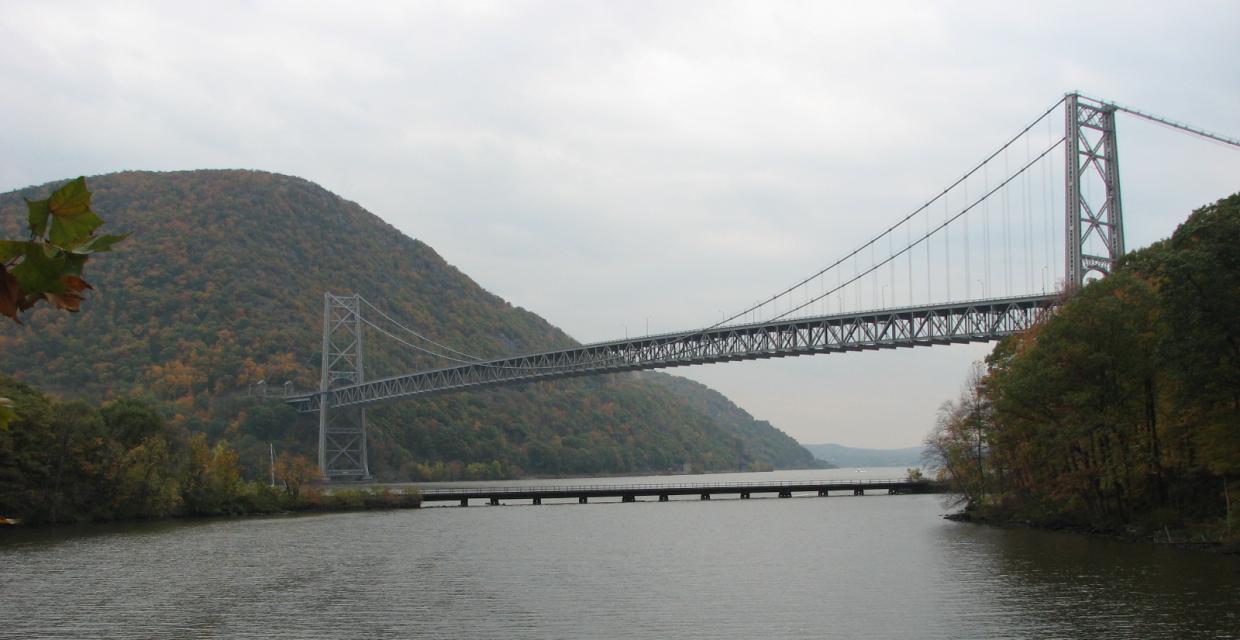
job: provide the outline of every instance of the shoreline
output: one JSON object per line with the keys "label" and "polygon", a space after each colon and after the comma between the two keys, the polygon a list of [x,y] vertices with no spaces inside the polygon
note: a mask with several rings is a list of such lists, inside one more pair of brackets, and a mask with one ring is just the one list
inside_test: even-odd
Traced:
{"label": "shoreline", "polygon": [[[1006,529],[1021,529],[1037,531],[1068,533],[1121,542],[1226,555],[1240,555],[1240,543],[1217,542],[1209,541],[1177,540],[1168,528],[1162,532],[1128,532],[1073,525],[1042,525],[1025,520],[1017,520],[977,515],[965,510],[940,516],[944,519],[955,522]],[[1183,533],[1184,529],[1178,529],[1176,533]]]}
{"label": "shoreline", "polygon": [[342,513],[364,511],[416,509],[422,508],[421,494],[417,490],[396,492],[384,488],[350,487],[339,491],[304,494],[290,498],[296,502],[271,509],[259,508],[218,513],[186,513],[150,518],[122,518],[118,519],[27,523],[18,518],[6,518],[7,522],[0,526],[0,537],[4,531],[23,531],[64,528],[85,528],[97,526],[206,520],[217,518],[236,518],[327,513]]}

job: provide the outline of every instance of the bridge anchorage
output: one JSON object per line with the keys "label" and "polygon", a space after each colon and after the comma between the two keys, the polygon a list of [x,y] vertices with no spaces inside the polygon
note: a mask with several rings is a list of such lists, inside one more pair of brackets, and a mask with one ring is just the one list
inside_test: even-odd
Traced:
{"label": "bridge anchorage", "polygon": [[[279,395],[301,412],[319,412],[319,467],[328,480],[368,480],[366,408],[411,397],[561,378],[732,361],[997,340],[1026,329],[1088,280],[1108,275],[1125,252],[1115,116],[1122,112],[1239,148],[1240,141],[1107,101],[1069,93],[969,172],[885,231],[815,274],[730,317],[705,328],[594,343],[566,349],[502,357],[479,357],[435,342],[401,324],[358,295],[325,293],[320,383],[317,392],[294,394],[287,384]],[[370,328],[403,345],[448,362],[443,367],[369,380],[364,376],[363,333]],[[1054,150],[1063,144],[1063,236],[1055,241],[1052,218]],[[1033,220],[1036,199],[1041,205],[1045,233],[1043,242]],[[1055,135],[1050,114],[1063,107],[1063,135]],[[424,342],[422,347],[402,339],[379,322]],[[1035,127],[1043,122],[1048,130],[1034,152]],[[931,205],[942,205],[942,221],[931,218]],[[1061,280],[1052,254],[1063,256]],[[1043,183],[1040,191],[1033,183],[1040,169]],[[273,392],[261,385],[257,393],[265,397]],[[992,182],[991,170],[1000,170],[1001,179]],[[1033,284],[1041,274],[1041,291]],[[1013,154],[1017,170],[1009,170]]]}

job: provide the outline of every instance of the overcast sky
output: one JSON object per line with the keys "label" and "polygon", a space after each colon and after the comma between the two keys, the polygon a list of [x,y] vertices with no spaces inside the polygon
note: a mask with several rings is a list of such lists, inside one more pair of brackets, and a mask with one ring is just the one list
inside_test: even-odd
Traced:
{"label": "overcast sky", "polygon": [[[302,176],[358,203],[434,249],[486,288],[588,341],[706,325],[822,267],[925,201],[1072,89],[1233,135],[1240,133],[1240,3],[1034,3],[1024,10],[1011,3],[627,2],[280,3],[276,2],[145,3],[0,1],[0,190],[122,169],[252,168]],[[923,440],[939,402],[956,395],[971,363],[987,354],[987,344],[716,365],[675,370],[704,382],[801,441],[872,447],[912,446]],[[1240,189],[1240,152],[1121,116],[1118,135],[1129,248],[1166,236],[1190,210]]]}

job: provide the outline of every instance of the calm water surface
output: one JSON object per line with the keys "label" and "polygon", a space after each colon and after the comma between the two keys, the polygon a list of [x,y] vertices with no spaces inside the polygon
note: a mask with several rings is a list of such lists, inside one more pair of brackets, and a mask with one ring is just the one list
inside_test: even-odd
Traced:
{"label": "calm water surface", "polygon": [[[217,638],[819,638],[1240,638],[1240,558],[1099,540],[1066,534],[1002,530],[944,521],[939,497],[874,495],[735,500],[489,506],[99,527],[83,531],[4,531],[0,539],[0,638]],[[613,482],[748,481],[763,478],[841,477],[846,471],[620,479]],[[893,477],[903,470],[872,470],[869,477]]]}

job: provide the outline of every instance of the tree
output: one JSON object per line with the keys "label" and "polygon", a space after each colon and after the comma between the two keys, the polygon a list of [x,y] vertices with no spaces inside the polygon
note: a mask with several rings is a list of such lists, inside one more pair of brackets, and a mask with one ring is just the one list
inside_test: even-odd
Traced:
{"label": "tree", "polygon": [[198,515],[211,515],[229,513],[239,510],[237,503],[242,493],[243,486],[237,452],[222,441],[213,447],[208,444],[205,434],[196,433],[190,439],[187,463],[182,475],[181,495],[186,513]]}
{"label": "tree", "polygon": [[43,200],[27,200],[29,240],[0,240],[0,313],[20,324],[19,315],[42,300],[59,309],[77,313],[83,300],[83,291],[94,288],[82,278],[83,268],[90,255],[109,250],[129,235],[97,235],[93,232],[105,222],[91,209],[91,195],[83,176],[68,182]]}
{"label": "tree", "polygon": [[[1233,477],[1240,473],[1240,254],[1240,194],[1195,211],[1169,239],[1126,255],[1108,277],[1083,287],[1029,331],[1002,341],[987,359],[987,375],[958,401],[945,404],[929,443],[937,464],[974,506],[999,517],[1044,524],[1087,526],[1103,529],[1190,527],[1221,521],[1232,524]],[[977,422],[971,401],[977,399],[987,418]]]}
{"label": "tree", "polygon": [[164,432],[165,428],[164,421],[152,405],[142,401],[133,399],[122,399],[105,406],[100,412],[112,438],[128,449],[135,446],[150,437]]}
{"label": "tree", "polygon": [[300,455],[295,455],[285,452],[280,455],[275,462],[274,469],[276,480],[284,485],[287,495],[291,498],[295,499],[299,498],[303,489],[322,479],[322,475],[317,465],[304,456]]}
{"label": "tree", "polygon": [[153,436],[127,451],[121,460],[116,477],[117,491],[114,514],[117,518],[157,518],[170,516],[175,513],[181,502],[175,457],[170,449],[166,438],[162,434]]}
{"label": "tree", "polygon": [[964,388],[956,401],[946,401],[940,406],[934,430],[926,441],[928,462],[941,479],[950,480],[954,488],[971,504],[981,504],[987,496],[987,459],[989,452],[988,440],[992,425],[992,408],[985,391],[981,367],[975,365]]}

